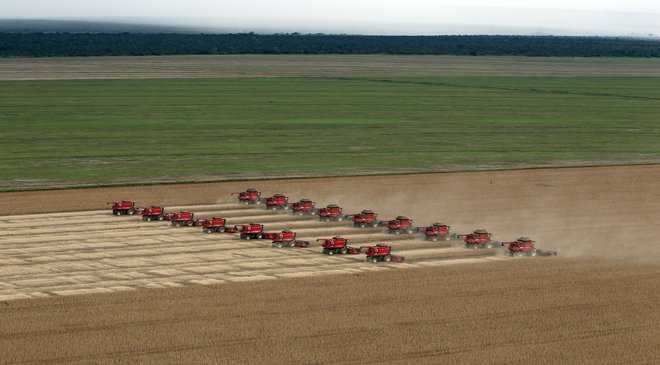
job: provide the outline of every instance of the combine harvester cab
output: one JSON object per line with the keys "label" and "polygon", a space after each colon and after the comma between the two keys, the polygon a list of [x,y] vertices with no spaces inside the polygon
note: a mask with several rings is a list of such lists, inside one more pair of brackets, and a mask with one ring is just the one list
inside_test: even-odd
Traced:
{"label": "combine harvester cab", "polygon": [[226,219],[222,218],[212,217],[214,218],[207,219],[202,226],[203,227],[202,231],[209,234],[212,233],[221,233],[225,232],[226,228]]}
{"label": "combine harvester cab", "polygon": [[231,195],[238,195],[238,200],[239,204],[262,204],[261,193],[253,188],[249,188],[242,192],[236,192]]}
{"label": "combine harvester cab", "polygon": [[463,235],[459,235],[459,237],[464,237],[465,247],[471,249],[490,249],[496,247],[502,247],[503,243],[499,241],[492,240],[492,234],[488,233],[485,229],[478,229],[471,233]]}
{"label": "combine harvester cab", "polygon": [[146,221],[152,221],[157,220],[161,221],[165,219],[165,215],[164,208],[159,206],[150,206],[152,207],[145,208],[140,211],[141,216],[142,214],[142,219]]}
{"label": "combine harvester cab", "polygon": [[360,228],[373,227],[379,227],[380,223],[377,218],[377,214],[370,210],[362,210],[361,213],[346,216],[347,219],[351,219],[353,221],[354,227]]}
{"label": "combine harvester cab", "polygon": [[306,248],[310,245],[308,241],[297,240],[296,238],[297,234],[295,232],[288,230],[283,231],[274,235],[274,237],[269,235],[269,238],[272,239],[272,246],[277,248],[288,247],[299,247]]}
{"label": "combine harvester cab", "polygon": [[414,233],[418,230],[413,226],[413,220],[407,217],[403,216],[398,216],[393,220],[382,222],[387,226],[389,234],[399,234],[403,233],[410,234]]}
{"label": "combine harvester cab", "polygon": [[170,217],[171,225],[175,227],[179,227],[185,225],[191,227],[195,225],[194,214],[195,213],[189,212],[180,212],[176,213],[173,213]]}
{"label": "combine harvester cab", "polygon": [[317,241],[324,242],[320,245],[323,249],[322,253],[329,255],[339,254],[343,255],[348,254],[357,254],[361,253],[362,249],[361,247],[359,248],[348,246],[348,239],[337,236],[331,238],[316,239]]}
{"label": "combine harvester cab", "polygon": [[251,224],[246,224],[236,225],[235,228],[240,234],[240,238],[245,240],[256,239],[260,239],[264,238],[264,226],[261,224],[249,223]]}
{"label": "combine harvester cab", "polygon": [[132,215],[139,211],[135,206],[135,202],[131,201],[114,201],[106,203],[109,205],[112,204],[112,210],[113,214],[118,216],[123,215]]}
{"label": "combine harvester cab", "polygon": [[378,245],[364,247],[366,250],[366,262],[405,262],[405,257],[401,256],[391,255],[391,246],[383,244],[376,244]]}
{"label": "combine harvester cab", "polygon": [[459,237],[450,233],[450,229],[451,227],[443,223],[433,223],[433,225],[426,227],[421,227],[417,230],[424,233],[426,241],[427,240],[435,241],[442,240],[446,241]]}
{"label": "combine harvester cab", "polygon": [[343,209],[337,205],[331,204],[324,208],[321,208],[318,212],[320,221],[330,222],[331,221],[343,221],[344,219],[343,213]]}
{"label": "combine harvester cab", "polygon": [[315,202],[309,199],[304,198],[297,202],[290,204],[293,215],[300,215],[298,216],[307,215],[315,215],[317,212],[315,208]]}
{"label": "combine harvester cab", "polygon": [[282,194],[276,194],[271,197],[266,198],[265,200],[266,210],[289,210],[288,197]]}
{"label": "combine harvester cab", "polygon": [[556,256],[558,253],[555,251],[546,251],[535,248],[535,241],[534,241],[527,237],[519,237],[516,241],[508,242],[503,243],[508,245],[507,249],[509,256]]}

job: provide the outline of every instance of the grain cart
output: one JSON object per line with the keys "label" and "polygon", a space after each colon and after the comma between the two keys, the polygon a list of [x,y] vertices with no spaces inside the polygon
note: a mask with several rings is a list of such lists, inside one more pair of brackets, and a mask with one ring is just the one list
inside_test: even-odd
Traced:
{"label": "grain cart", "polygon": [[309,247],[310,244],[309,241],[296,240],[296,233],[289,230],[286,230],[276,234],[274,237],[270,236],[268,237],[272,237],[272,246],[277,248],[288,247],[300,247],[304,248]]}
{"label": "grain cart", "polygon": [[369,246],[363,247],[366,251],[366,261],[369,262],[404,262],[406,257],[400,256],[396,256],[391,254],[391,246],[383,244],[378,244],[375,246]]}
{"label": "grain cart", "polygon": [[546,251],[535,248],[535,241],[534,241],[527,237],[519,237],[516,241],[508,242],[503,243],[508,245],[507,251],[510,256],[556,256],[558,252],[554,251]]}
{"label": "grain cart", "polygon": [[466,248],[477,249],[489,249],[495,247],[502,247],[503,243],[499,241],[492,240],[492,235],[483,229],[478,229],[471,233],[462,235],[458,235],[459,238],[464,238],[465,246]]}
{"label": "grain cart", "polygon": [[112,210],[113,214],[118,216],[123,215],[132,215],[139,211],[135,206],[135,202],[131,201],[113,201],[106,204],[112,204]]}
{"label": "grain cart", "polygon": [[354,214],[345,216],[353,221],[354,227],[362,228],[369,227],[379,227],[379,222],[377,219],[377,214],[370,210],[362,210],[361,213]]}
{"label": "grain cart", "polygon": [[140,210],[140,214],[142,215],[142,219],[146,221],[152,221],[157,220],[161,221],[165,219],[165,215],[164,208],[159,206],[151,206]]}
{"label": "grain cart", "polygon": [[458,238],[458,235],[452,234],[449,232],[450,226],[443,223],[434,223],[430,226],[424,227],[419,227],[417,230],[424,233],[426,240],[434,241],[443,240],[447,241],[453,238]]}
{"label": "grain cart", "polygon": [[168,216],[169,220],[171,221],[171,225],[175,227],[179,227],[185,225],[191,227],[195,225],[194,213],[190,212],[177,212],[179,213],[174,213],[170,216]]}
{"label": "grain cart", "polygon": [[418,230],[413,226],[413,220],[407,217],[403,216],[397,216],[394,220],[386,221],[382,222],[387,226],[389,234],[402,234],[400,233],[412,234]]}
{"label": "grain cart", "polygon": [[288,210],[289,208],[288,201],[288,197],[282,194],[276,194],[271,197],[269,197],[265,199],[266,209],[269,210]]}
{"label": "grain cart", "polygon": [[330,222],[331,221],[343,221],[344,219],[343,213],[343,209],[337,205],[331,204],[324,208],[321,208],[318,212],[320,221]]}
{"label": "grain cart", "polygon": [[202,226],[203,227],[202,231],[209,234],[212,233],[221,233],[225,232],[226,228],[226,219],[222,218],[213,217],[206,220]]}
{"label": "grain cart", "polygon": [[315,202],[309,199],[301,199],[301,201],[290,204],[291,209],[294,215],[314,215],[317,213],[315,207]]}
{"label": "grain cart", "polygon": [[231,195],[238,195],[238,200],[239,204],[261,204],[262,201],[260,192],[253,188],[249,188],[243,192],[236,192]]}
{"label": "grain cart", "polygon": [[345,238],[336,236],[332,238],[325,238],[316,240],[324,243],[320,244],[323,249],[323,253],[328,255],[339,254],[357,254],[361,253],[362,249],[361,247],[359,248],[348,246],[349,241]]}
{"label": "grain cart", "polygon": [[256,239],[260,239],[264,238],[264,226],[261,224],[249,223],[251,224],[241,224],[235,226],[235,230],[240,234],[240,238],[245,240]]}

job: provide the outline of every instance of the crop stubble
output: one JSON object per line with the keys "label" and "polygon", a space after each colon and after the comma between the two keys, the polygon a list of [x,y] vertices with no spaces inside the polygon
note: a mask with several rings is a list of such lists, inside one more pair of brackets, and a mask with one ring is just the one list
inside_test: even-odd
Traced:
{"label": "crop stubble", "polygon": [[[658,166],[623,167],[442,174],[253,182],[266,193],[284,192],[296,199],[307,195],[322,204],[340,203],[350,211],[370,207],[383,215],[408,214],[422,224],[444,219],[459,232],[485,226],[500,239],[509,239],[518,233],[533,236],[543,248],[560,250],[561,257],[547,259],[483,261],[476,265],[457,265],[397,270],[407,265],[391,265],[372,273],[363,271],[382,267],[347,261],[347,275],[331,268],[315,277],[261,281],[11,301],[0,307],[2,362],[178,362],[367,363],[388,360],[397,363],[481,362],[502,363],[657,363],[660,359],[660,313],[657,309],[660,272],[657,247],[647,237],[657,237],[660,229],[655,222],[660,214],[657,192],[660,170]],[[170,249],[208,250],[206,255],[231,255],[231,251],[248,253],[255,243],[221,242],[183,228],[178,230],[133,222],[133,218],[94,216],[88,226],[75,227],[81,213],[60,213],[45,227],[31,233],[16,226],[17,232],[37,241],[32,245],[21,240],[22,254],[60,247],[62,258],[86,244],[64,232],[80,230],[88,239],[89,254],[103,254],[103,247],[96,247],[93,237],[107,244],[116,242],[108,232],[125,232],[127,238],[108,250],[118,254],[134,241],[135,258],[158,246],[163,255],[161,276],[177,276],[177,260],[191,253],[166,252]],[[184,204],[213,204],[245,185],[237,183],[112,188],[49,192],[2,193],[4,214],[68,210],[97,209],[110,198],[127,198],[146,203]],[[252,251],[262,258],[246,255],[241,264],[281,265],[286,259],[300,265],[310,258],[300,250],[280,251],[271,248]],[[411,263],[427,254],[420,243],[402,242],[400,247],[411,247]],[[157,231],[167,231],[172,241],[155,241]],[[57,223],[68,218],[74,224],[62,227]],[[76,196],[69,209],[65,201]]]}

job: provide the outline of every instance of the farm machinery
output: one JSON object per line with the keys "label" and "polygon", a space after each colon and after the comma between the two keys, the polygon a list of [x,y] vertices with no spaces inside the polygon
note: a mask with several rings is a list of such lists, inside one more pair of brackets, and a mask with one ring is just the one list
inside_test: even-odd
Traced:
{"label": "farm machinery", "polygon": [[195,225],[196,221],[194,219],[194,213],[190,212],[177,212],[175,213],[169,213],[165,216],[165,220],[170,221],[172,226],[177,227],[183,226],[183,225],[191,227]]}
{"label": "farm machinery", "polygon": [[260,239],[264,238],[264,234],[263,225],[261,224],[249,223],[251,224],[243,224],[237,225],[231,229],[225,229],[226,232],[231,233],[240,233],[240,238],[245,240],[256,239]]}
{"label": "farm machinery", "polygon": [[143,220],[148,221],[159,220],[161,221],[165,219],[165,215],[164,208],[159,206],[152,206],[150,207],[144,208],[139,210],[139,214],[141,214]]}
{"label": "farm machinery", "polygon": [[222,233],[227,230],[226,223],[226,219],[222,218],[212,217],[214,218],[205,219],[204,223],[201,226],[203,227],[202,231],[209,234],[214,233]]}
{"label": "farm machinery", "polygon": [[337,205],[331,204],[326,207],[318,210],[319,220],[327,222],[334,221],[344,221],[343,209]]}
{"label": "farm machinery", "polygon": [[315,202],[309,199],[302,199],[298,202],[295,202],[290,205],[293,215],[315,215],[317,212],[315,208]]}
{"label": "farm machinery", "polygon": [[378,227],[380,223],[377,218],[377,214],[370,210],[363,210],[359,213],[345,216],[347,219],[351,219],[353,221],[354,227],[362,228],[369,227]]}
{"label": "farm machinery", "polygon": [[447,241],[453,238],[458,238],[458,235],[453,234],[449,232],[450,226],[442,223],[434,223],[430,226],[417,228],[417,231],[424,233],[426,240],[436,241],[441,240]]}
{"label": "farm machinery", "polygon": [[324,242],[320,245],[323,249],[323,253],[328,255],[341,254],[358,254],[362,252],[362,247],[359,248],[348,246],[348,239],[336,236],[332,238],[317,239],[317,241]]}
{"label": "farm machinery", "polygon": [[265,200],[266,210],[289,210],[288,197],[282,194],[276,194],[271,197],[266,198]]}
{"label": "farm machinery", "polygon": [[410,234],[414,233],[418,230],[413,226],[413,220],[407,217],[403,216],[398,216],[394,219],[389,221],[383,221],[382,223],[387,227],[390,234],[399,234],[403,233]]}
{"label": "farm machinery", "polygon": [[507,251],[510,256],[556,256],[558,253],[555,251],[547,251],[535,248],[535,241],[534,241],[527,237],[521,237],[516,240],[509,242],[505,242],[502,244],[508,245]]}
{"label": "farm machinery", "polygon": [[272,246],[277,248],[288,247],[300,247],[305,248],[310,246],[309,241],[297,240],[296,237],[297,234],[294,232],[289,230],[285,230],[278,233],[267,233],[264,237],[272,240]]}
{"label": "farm machinery", "polygon": [[473,232],[467,234],[457,235],[458,238],[464,238],[465,246],[466,248],[475,249],[488,249],[496,247],[502,247],[504,242],[496,241],[492,240],[492,235],[483,229],[478,229]]}
{"label": "farm machinery", "polygon": [[366,262],[404,262],[406,257],[401,256],[391,255],[392,246],[382,244],[378,244],[374,246],[367,246],[362,248],[366,250]]}
{"label": "farm machinery", "polygon": [[262,204],[261,193],[253,188],[249,188],[242,192],[236,192],[231,195],[238,195],[239,204]]}
{"label": "farm machinery", "polygon": [[118,216],[123,215],[132,215],[139,211],[138,210],[135,205],[135,202],[131,201],[113,201],[106,204],[112,204],[112,210],[113,214]]}

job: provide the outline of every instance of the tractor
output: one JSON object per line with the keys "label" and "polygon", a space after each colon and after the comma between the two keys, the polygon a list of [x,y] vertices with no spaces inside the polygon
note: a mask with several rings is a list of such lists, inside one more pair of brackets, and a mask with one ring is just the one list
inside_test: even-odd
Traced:
{"label": "tractor", "polygon": [[376,244],[378,245],[364,247],[366,250],[366,262],[404,262],[406,257],[400,256],[396,256],[391,254],[391,246],[383,244]]}
{"label": "tractor", "polygon": [[171,221],[171,226],[178,227],[185,225],[191,227],[195,225],[194,213],[190,212],[180,212],[176,213],[173,213],[167,217]]}
{"label": "tractor", "polygon": [[112,210],[113,214],[118,216],[123,215],[132,215],[139,211],[135,206],[135,202],[131,201],[113,201],[106,204],[112,204]]}
{"label": "tractor", "polygon": [[343,213],[343,209],[337,205],[331,204],[324,208],[321,208],[318,212],[320,221],[330,222],[331,221],[343,221],[344,219]]}
{"label": "tractor", "polygon": [[144,208],[138,212],[142,215],[142,219],[146,221],[150,221],[157,220],[161,221],[164,220],[165,216],[164,208],[159,206],[150,206],[152,207]]}
{"label": "tractor", "polygon": [[451,226],[441,223],[434,223],[430,226],[424,227],[419,227],[418,230],[424,233],[426,240],[436,241],[443,240],[447,241],[453,238],[457,238],[457,235],[451,234],[449,230]]}
{"label": "tractor", "polygon": [[535,241],[534,241],[527,237],[519,237],[516,241],[508,242],[503,243],[508,245],[507,251],[510,256],[556,256],[558,252],[554,251],[546,251],[535,248]]}
{"label": "tractor", "polygon": [[294,215],[314,215],[317,213],[315,207],[315,202],[309,199],[301,199],[301,201],[290,204],[291,209]]}
{"label": "tractor", "polygon": [[264,238],[264,226],[261,224],[249,223],[251,224],[244,224],[236,225],[232,232],[229,230],[225,230],[232,233],[236,232],[240,233],[240,238],[245,240],[256,239],[260,239]]}
{"label": "tractor", "polygon": [[310,246],[309,241],[296,240],[296,233],[289,230],[286,230],[279,233],[274,234],[274,236],[268,233],[268,238],[272,239],[272,246],[277,248],[288,247],[300,247],[305,248]]}
{"label": "tractor", "polygon": [[226,219],[213,217],[214,218],[206,219],[206,220],[202,226],[203,228],[203,232],[208,234],[213,233],[220,233],[225,232],[226,228]]}
{"label": "tractor", "polygon": [[265,199],[266,209],[269,210],[288,210],[289,208],[288,201],[288,197],[282,194],[276,194],[271,197],[269,197]]}
{"label": "tractor", "polygon": [[389,234],[399,234],[404,233],[411,234],[417,231],[413,224],[413,220],[407,217],[403,216],[397,216],[394,220],[386,221],[382,222],[387,226]]}
{"label": "tractor", "polygon": [[353,221],[354,227],[362,228],[369,227],[379,227],[379,222],[377,218],[377,214],[370,210],[362,210],[361,213],[354,214],[345,216]]}
{"label": "tractor", "polygon": [[473,249],[489,249],[495,247],[502,247],[503,243],[499,241],[492,240],[492,235],[483,229],[478,229],[471,233],[462,235],[458,235],[459,238],[464,237],[465,247]]}
{"label": "tractor", "polygon": [[361,247],[359,248],[348,246],[348,239],[336,236],[332,238],[317,239],[317,241],[323,242],[321,245],[323,249],[323,253],[328,255],[341,254],[357,254],[361,253],[362,249]]}
{"label": "tractor", "polygon": [[249,188],[243,192],[236,192],[231,195],[238,195],[239,204],[262,204],[261,193],[253,188]]}

